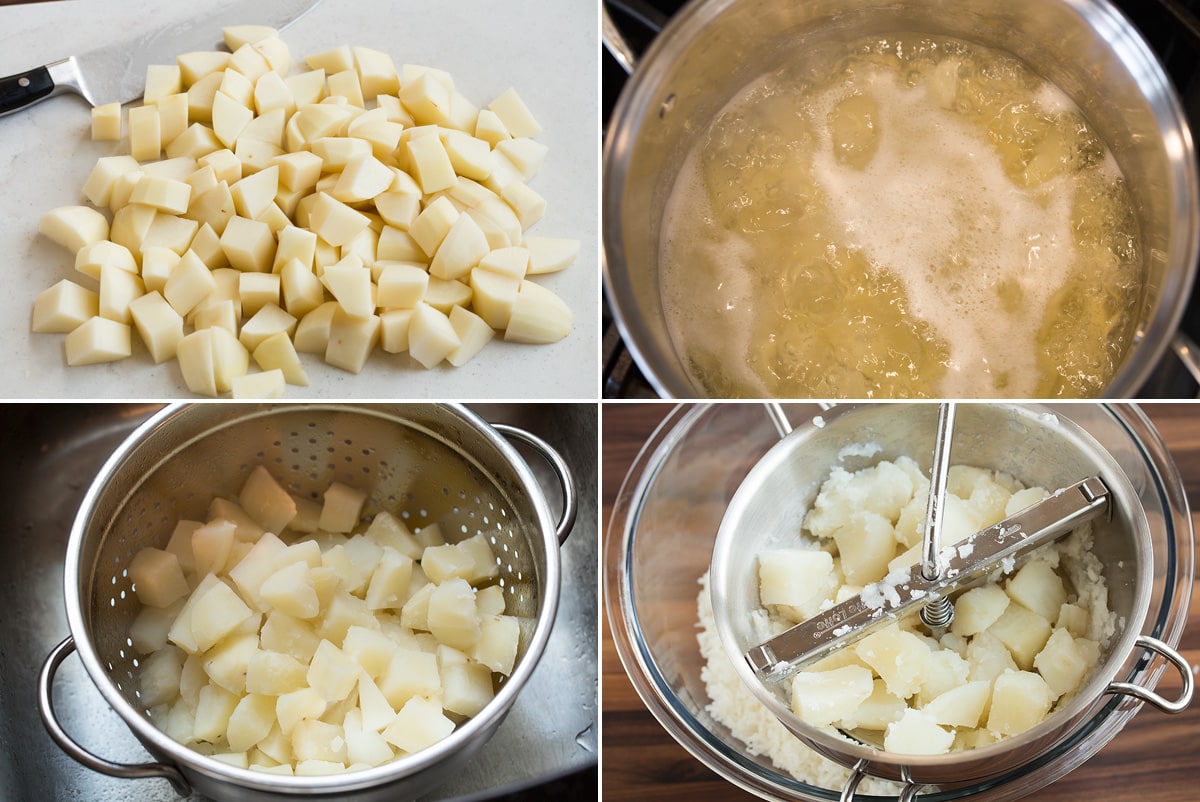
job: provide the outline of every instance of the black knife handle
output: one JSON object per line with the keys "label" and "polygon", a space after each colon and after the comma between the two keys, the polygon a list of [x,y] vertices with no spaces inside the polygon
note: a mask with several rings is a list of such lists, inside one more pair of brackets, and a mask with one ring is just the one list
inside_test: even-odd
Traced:
{"label": "black knife handle", "polygon": [[29,71],[0,78],[0,116],[13,112],[32,104],[52,94],[56,86],[45,66],[40,66]]}

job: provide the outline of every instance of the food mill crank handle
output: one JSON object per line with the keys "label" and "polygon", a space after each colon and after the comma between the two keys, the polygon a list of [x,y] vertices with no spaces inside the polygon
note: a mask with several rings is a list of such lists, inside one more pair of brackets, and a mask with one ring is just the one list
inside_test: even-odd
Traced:
{"label": "food mill crank handle", "polygon": [[940,552],[944,569],[939,580],[925,580],[920,562],[910,568],[909,575],[868,585],[859,595],[820,613],[744,653],[751,667],[765,680],[777,681],[796,673],[808,665],[868,635],[915,608],[929,604],[931,596],[940,597],[994,569],[1006,567],[1005,563],[1061,536],[1108,509],[1112,497],[1100,477],[1092,475]]}

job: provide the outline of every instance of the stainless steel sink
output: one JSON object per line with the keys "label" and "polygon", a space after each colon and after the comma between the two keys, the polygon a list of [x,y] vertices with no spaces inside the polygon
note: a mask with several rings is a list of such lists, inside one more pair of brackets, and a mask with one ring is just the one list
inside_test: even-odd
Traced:
{"label": "stainless steel sink", "polygon": [[[118,780],[87,770],[62,753],[44,731],[36,708],[37,673],[46,654],[68,634],[62,590],[63,563],[70,527],[80,500],[98,469],[121,440],[158,407],[150,405],[4,405],[0,425],[0,480],[6,502],[0,512],[0,800],[14,802],[62,800],[163,802],[179,799],[164,780]],[[597,414],[595,405],[494,404],[473,406],[487,421],[516,424],[544,438],[560,452],[574,471],[579,493],[578,522],[562,549],[563,584],[557,621],[541,662],[497,734],[483,749],[478,759],[426,799],[483,799],[535,788],[565,776],[594,778],[597,747]],[[149,757],[97,691],[74,656],[63,665],[55,684],[55,705],[68,731],[85,747],[106,758],[122,762],[145,762]],[[555,505],[561,497],[552,474],[534,453],[519,446]]]}

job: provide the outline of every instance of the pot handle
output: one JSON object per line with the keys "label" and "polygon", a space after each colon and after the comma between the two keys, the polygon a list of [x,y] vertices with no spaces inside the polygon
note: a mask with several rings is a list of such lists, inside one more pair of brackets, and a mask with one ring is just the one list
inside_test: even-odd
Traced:
{"label": "pot handle", "polygon": [[627,41],[612,19],[606,6],[602,5],[602,40],[605,47],[613,57],[621,68],[628,74],[632,74],[636,66],[636,57]]}
{"label": "pot handle", "polygon": [[1105,690],[1106,694],[1128,695],[1149,703],[1164,712],[1174,714],[1182,712],[1188,707],[1192,699],[1194,688],[1194,679],[1190,665],[1177,651],[1161,640],[1148,636],[1142,635],[1137,638],[1137,645],[1150,652],[1160,655],[1173,665],[1180,672],[1183,686],[1178,699],[1171,701],[1166,699],[1154,692],[1133,683],[1119,682],[1111,682]]}
{"label": "pot handle", "polygon": [[43,665],[39,675],[38,698],[39,711],[46,730],[59,747],[77,762],[95,771],[109,776],[126,779],[155,778],[165,778],[180,797],[188,797],[192,792],[190,784],[175,766],[159,763],[133,764],[120,764],[96,756],[75,742],[58,721],[52,702],[52,690],[54,678],[59,666],[76,648],[72,637],[67,637],[51,651]]}
{"label": "pot handle", "polygon": [[543,440],[523,429],[505,424],[491,424],[494,428],[510,439],[521,441],[536,450],[550,466],[556,475],[563,498],[563,511],[556,527],[556,536],[560,547],[564,542],[571,531],[575,522],[578,506],[576,487],[571,470],[558,452]]}

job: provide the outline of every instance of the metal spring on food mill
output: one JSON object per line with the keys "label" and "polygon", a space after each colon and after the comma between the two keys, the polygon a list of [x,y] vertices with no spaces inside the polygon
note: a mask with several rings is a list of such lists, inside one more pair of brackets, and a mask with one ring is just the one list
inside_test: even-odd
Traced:
{"label": "metal spring on food mill", "polygon": [[944,596],[931,602],[923,607],[920,612],[921,620],[931,629],[944,629],[952,622],[954,615],[954,608],[949,598]]}

